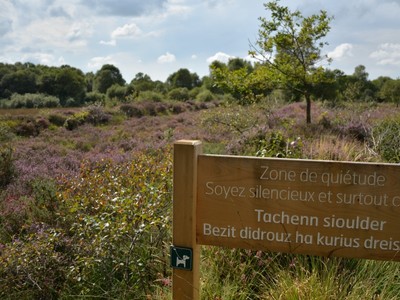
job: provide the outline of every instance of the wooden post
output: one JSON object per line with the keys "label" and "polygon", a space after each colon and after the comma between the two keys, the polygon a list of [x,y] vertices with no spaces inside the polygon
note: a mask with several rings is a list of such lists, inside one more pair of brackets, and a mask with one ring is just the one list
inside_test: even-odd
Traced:
{"label": "wooden post", "polygon": [[197,157],[202,151],[202,146],[200,141],[181,140],[174,143],[174,165],[173,180],[174,184],[173,193],[173,246],[192,249],[192,269],[188,270],[173,268],[173,300],[179,300],[190,299],[199,300],[200,278],[200,247],[196,243],[196,211],[197,185]]}

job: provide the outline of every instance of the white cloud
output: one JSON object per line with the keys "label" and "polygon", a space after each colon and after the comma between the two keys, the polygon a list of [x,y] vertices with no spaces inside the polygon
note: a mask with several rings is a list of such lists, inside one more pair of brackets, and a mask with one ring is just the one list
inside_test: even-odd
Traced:
{"label": "white cloud", "polygon": [[231,58],[235,58],[235,57],[225,53],[221,52],[217,52],[214,56],[212,56],[207,59],[207,63],[211,64],[212,62],[217,60],[218,61],[225,63],[227,63]]}
{"label": "white cloud", "polygon": [[61,18],[49,18],[47,19],[38,19],[23,27],[21,26],[17,27],[9,36],[12,41],[12,45],[17,49],[20,49],[28,47],[39,47],[43,49],[52,49],[52,51],[66,51],[77,52],[86,48],[88,44],[88,40],[92,33],[91,26],[86,23],[81,23],[79,22],[73,23]]}
{"label": "white cloud", "polygon": [[391,43],[386,43],[380,45],[378,50],[373,52],[370,54],[370,58],[376,59],[377,60],[379,65],[400,65],[400,45],[398,42],[397,44]]}
{"label": "white cloud", "polygon": [[339,60],[347,56],[353,56],[352,49],[353,49],[353,45],[349,43],[343,43],[338,46],[332,51],[327,54],[329,58]]}
{"label": "white cloud", "polygon": [[176,59],[175,55],[172,54],[168,52],[167,53],[162,55],[157,59],[158,63],[162,63],[160,64],[167,63],[171,63],[176,61]]}
{"label": "white cloud", "polygon": [[55,64],[55,60],[54,55],[46,53],[30,53],[23,55],[22,60],[23,61],[28,62],[32,62],[47,65],[53,65]]}
{"label": "white cloud", "polygon": [[94,57],[89,61],[88,66],[90,70],[95,70],[100,69],[103,65],[108,64],[115,64],[114,60],[112,56],[106,56],[102,57],[98,56],[100,57]]}
{"label": "white cloud", "polygon": [[132,24],[126,24],[121,27],[119,27],[112,32],[111,37],[114,39],[118,38],[131,37],[136,37],[141,35],[142,34],[142,30],[134,23],[130,23]]}
{"label": "white cloud", "polygon": [[116,41],[117,40],[113,39],[109,41],[105,41],[101,40],[100,43],[100,44],[105,45],[112,46],[116,46]]}

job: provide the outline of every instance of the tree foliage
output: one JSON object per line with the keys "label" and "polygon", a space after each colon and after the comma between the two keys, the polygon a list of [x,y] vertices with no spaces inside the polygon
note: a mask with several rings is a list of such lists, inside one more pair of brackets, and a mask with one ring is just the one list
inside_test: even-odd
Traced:
{"label": "tree foliage", "polygon": [[391,102],[395,103],[398,107],[400,103],[400,79],[395,80],[389,79],[391,80],[386,80],[382,86],[380,93],[381,98],[389,102]]}
{"label": "tree foliage", "polygon": [[193,88],[201,85],[201,82],[199,76],[195,73],[191,73],[188,69],[184,68],[182,68],[177,71],[173,73],[168,77],[166,82],[168,86],[172,89],[177,88],[185,88],[189,89],[189,90]]}
{"label": "tree foliage", "polygon": [[103,65],[101,69],[97,72],[96,73],[94,77],[94,90],[97,91],[101,93],[106,93],[108,88],[115,84],[118,84],[122,86],[126,83],[122,76],[119,69],[113,65],[109,64],[105,64],[107,65]]}
{"label": "tree foliage", "polygon": [[271,87],[269,77],[269,71],[265,66],[259,65],[255,68],[248,62],[244,60],[235,58],[228,61],[227,65],[219,62],[211,64],[210,68],[211,70],[211,76],[216,85],[225,92],[231,94],[241,105],[247,105],[256,102],[261,97],[267,94],[271,91]]}
{"label": "tree foliage", "polygon": [[265,8],[271,13],[270,19],[260,17],[260,26],[257,40],[255,44],[251,44],[249,54],[267,66],[270,71],[276,86],[283,88],[288,88],[297,91],[303,95],[307,103],[307,123],[311,123],[311,97],[314,86],[324,80],[324,69],[318,64],[325,58],[321,53],[321,49],[327,44],[321,40],[326,36],[330,29],[329,24],[332,18],[328,16],[327,12],[322,10],[317,14],[306,17],[298,10],[290,11],[288,7],[281,6],[277,0],[264,4]]}

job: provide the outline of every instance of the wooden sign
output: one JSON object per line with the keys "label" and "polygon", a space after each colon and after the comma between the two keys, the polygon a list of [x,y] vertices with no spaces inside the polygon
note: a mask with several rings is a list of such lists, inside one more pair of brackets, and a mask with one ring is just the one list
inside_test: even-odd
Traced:
{"label": "wooden sign", "polygon": [[209,245],[311,255],[347,257],[394,261],[400,261],[400,165],[304,160],[202,155],[201,141],[180,140],[174,144],[173,235],[173,244],[171,248],[171,267],[173,267],[173,299],[199,299],[200,281],[200,245]]}
{"label": "wooden sign", "polygon": [[350,163],[344,162],[258,158],[246,157],[212,156],[201,155],[198,159],[198,185],[196,227],[197,242],[201,244],[291,253],[327,256],[336,256],[400,261],[400,166],[391,164]]}

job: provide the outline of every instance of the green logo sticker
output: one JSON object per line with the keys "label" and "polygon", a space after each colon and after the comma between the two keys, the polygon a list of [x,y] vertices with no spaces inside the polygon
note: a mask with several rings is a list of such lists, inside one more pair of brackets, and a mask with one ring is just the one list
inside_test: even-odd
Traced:
{"label": "green logo sticker", "polygon": [[171,263],[171,267],[177,269],[189,270],[190,271],[192,270],[193,252],[191,248],[187,248],[171,246],[170,249]]}

